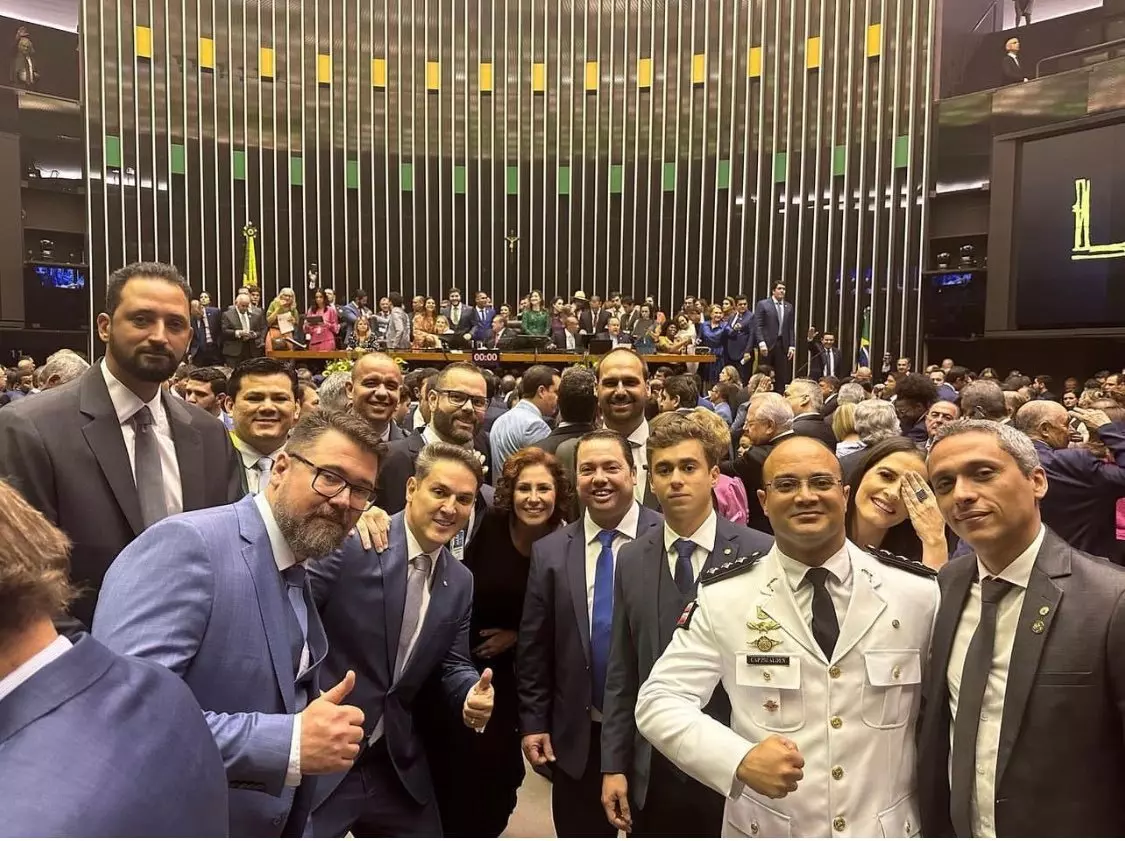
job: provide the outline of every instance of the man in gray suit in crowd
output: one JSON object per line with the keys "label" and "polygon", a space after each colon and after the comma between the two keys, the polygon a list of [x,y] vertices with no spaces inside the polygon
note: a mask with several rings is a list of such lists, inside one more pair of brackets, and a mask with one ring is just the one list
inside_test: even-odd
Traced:
{"label": "man in gray suit in crowd", "polygon": [[7,484],[0,481],[0,674],[0,811],[5,836],[194,836],[223,837],[227,835],[227,783],[221,759],[190,690],[162,667],[115,654],[84,633],[73,642],[55,631],[51,616],[63,610],[74,593],[67,579],[69,540]]}
{"label": "man in gray suit in crowd", "polygon": [[306,579],[305,561],[324,556],[341,544],[373,499],[381,443],[366,421],[349,414],[313,412],[301,420],[273,466],[266,490],[232,505],[167,518],[146,531],[120,555],[107,574],[95,614],[94,635],[112,649],[159,663],[183,678],[195,695],[225,763],[230,787],[230,835],[256,837],[303,835],[314,797],[315,775],[346,771],[358,754],[363,722],[362,710],[342,704],[356,682],[351,671],[323,694],[318,687],[318,669],[327,652],[327,640]]}
{"label": "man in gray suit in crowd", "polygon": [[937,434],[928,459],[930,480],[945,520],[975,552],[950,561],[940,574],[941,604],[935,623],[918,760],[922,834],[929,836],[1125,836],[1125,745],[1122,738],[1122,716],[1125,709],[1125,571],[1073,548],[1042,524],[1039,507],[1049,484],[1031,440],[1011,427],[990,421],[960,420],[944,426]]}

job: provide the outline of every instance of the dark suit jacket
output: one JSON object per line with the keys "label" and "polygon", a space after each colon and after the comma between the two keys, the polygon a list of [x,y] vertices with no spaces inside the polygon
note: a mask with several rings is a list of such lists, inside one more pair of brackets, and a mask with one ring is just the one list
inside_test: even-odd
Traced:
{"label": "dark suit jacket", "polygon": [[498,395],[490,399],[481,427],[482,433],[488,434],[495,421],[509,410],[508,402]]}
{"label": "dark suit jacket", "polygon": [[818,414],[801,415],[796,417],[793,422],[792,429],[797,434],[815,438],[823,442],[834,454],[837,441],[835,436],[830,427],[825,424],[823,416]]}
{"label": "dark suit jacket", "polygon": [[486,307],[484,311],[483,315],[475,308],[470,309],[468,319],[468,326],[473,340],[484,342],[491,333],[492,318],[496,315],[496,310],[491,307]]}
{"label": "dark suit jacket", "polygon": [[441,309],[441,314],[445,316],[450,325],[452,331],[459,335],[464,335],[464,333],[471,331],[470,316],[473,308],[462,303],[460,310],[460,319],[454,323],[451,315],[452,307],[446,307]]}
{"label": "dark suit jacket", "polygon": [[[0,414],[0,473],[50,520],[67,533],[72,542],[71,580],[85,591],[71,608],[71,614],[88,628],[104,574],[114,559],[143,529],[140,502],[120,426],[99,364],[95,364],[81,378],[10,406]],[[226,504],[240,498],[242,471],[225,428],[216,418],[192,405],[165,393],[162,397],[176,445],[184,511],[188,511]]]}
{"label": "dark suit jacket", "polygon": [[595,320],[592,310],[588,308],[581,311],[578,317],[580,329],[585,330],[587,335],[593,335],[604,332],[606,329],[611,315],[608,309],[603,306],[599,311]]}
{"label": "dark suit jacket", "polygon": [[189,349],[189,353],[194,360],[203,351],[210,350],[217,354],[219,353],[223,340],[221,321],[221,311],[214,307],[206,307],[203,312],[209,326],[213,343],[209,348],[206,344],[206,332],[203,326],[203,319],[192,319],[193,336]]}
{"label": "dark suit jacket", "polygon": [[[744,354],[756,346],[756,330],[754,313],[748,311],[747,313],[740,315],[736,313],[725,321],[731,328],[723,337],[726,359],[732,364],[739,365]],[[733,327],[737,318],[738,328]]]}
{"label": "dark suit jacket", "polygon": [[[1122,732],[1125,709],[1125,572],[1072,548],[1049,529],[1037,557],[1022,607],[1008,673],[996,771],[996,831],[999,837],[1125,836],[1125,749]],[[940,573],[941,603],[935,626],[918,757],[919,797],[924,836],[952,836],[948,766],[950,716],[946,673],[957,625],[977,570],[975,554],[952,559]],[[1045,629],[1035,634],[1032,625],[1041,620]]]}
{"label": "dark suit jacket", "polygon": [[[403,673],[395,680],[394,673],[405,604],[409,561],[404,513],[392,517],[387,550],[364,552],[357,537],[350,537],[340,549],[308,566],[314,598],[328,637],[329,651],[321,673],[322,690],[337,684],[350,668],[356,672],[356,686],[346,702],[364,710],[364,733],[369,736],[381,717],[384,723],[384,741],[403,787],[418,804],[428,803],[434,795],[424,747],[415,729],[413,703],[431,675],[439,677],[450,715],[460,719],[466,694],[480,677],[470,659],[469,642],[473,584],[471,572],[443,548],[434,572],[431,596],[421,629]],[[360,804],[337,803],[331,796],[345,774],[320,777],[314,802],[315,810],[360,809]],[[357,814],[331,821],[331,825],[346,825],[356,820]]]}
{"label": "dark suit jacket", "polygon": [[787,301],[783,301],[784,324],[779,326],[777,309],[772,296],[757,303],[754,314],[756,335],[756,341],[765,343],[770,351],[779,344],[784,349],[796,346],[794,327],[795,319],[793,305]]}
{"label": "dark suit jacket", "polygon": [[[0,752],[6,771],[0,775],[0,790],[5,836],[74,836],[131,837],[192,836],[223,837],[228,836],[227,778],[219,752],[190,689],[161,666],[118,655],[84,633],[70,650],[40,670],[0,702]],[[120,768],[125,773],[106,773],[109,768]]]}
{"label": "dark suit jacket", "polygon": [[1035,447],[1048,478],[1048,490],[1040,505],[1042,520],[1070,545],[1080,550],[1102,557],[1113,557],[1116,546],[1115,515],[1117,499],[1125,496],[1125,424],[1114,423],[1098,428],[1097,433],[1106,445],[1115,463],[1101,461],[1086,449],[1070,449],[1054,450],[1040,441],[1035,441]]}
{"label": "dark suit jacket", "polygon": [[[552,332],[552,343],[559,349],[563,351],[567,350],[566,330],[556,330]],[[574,351],[580,351],[584,350],[585,344],[585,340],[580,334],[576,334],[574,338]]]}
{"label": "dark suit jacket", "polygon": [[[582,518],[534,543],[517,650],[517,674],[521,733],[549,733],[559,769],[575,780],[582,777],[589,755],[591,692],[590,616],[588,611],[584,527]],[[657,513],[641,506],[638,519],[637,540],[654,530],[659,533],[663,520]]]}
{"label": "dark suit jacket", "polygon": [[765,460],[777,443],[795,433],[789,432],[781,435],[766,444],[753,446],[732,462],[724,462],[721,466],[721,472],[741,479],[746,490],[749,504],[748,526],[757,531],[772,535],[772,528],[757,498],[757,492],[762,486],[762,470]]}
{"label": "dark suit jacket", "polygon": [[595,430],[597,426],[591,423],[572,423],[555,429],[545,438],[535,444],[535,446],[553,455],[555,454],[560,444],[568,440],[575,439]]}
{"label": "dark suit jacket", "polygon": [[[628,776],[630,801],[642,808],[646,798],[652,747],[637,731],[634,714],[638,691],[668,644],[687,601],[677,587],[669,569],[663,528],[654,528],[621,548],[618,558],[615,579],[612,643],[606,684],[601,743],[602,773],[624,773]],[[771,536],[730,522],[718,515],[714,548],[705,565],[705,569],[758,552],[767,553],[774,543]],[[729,698],[713,698],[711,714],[717,718],[730,715]]]}
{"label": "dark suit jacket", "polygon": [[[377,483],[376,504],[389,514],[394,514],[404,510],[406,503],[406,483],[408,478],[414,475],[414,464],[425,443],[420,429],[409,435],[388,443],[384,457],[381,461]],[[486,467],[491,465],[491,450],[488,443],[488,435],[481,431],[474,441],[474,448],[484,455]],[[491,484],[492,478],[486,472],[484,488]],[[481,519],[479,510],[475,525],[479,525]],[[478,507],[482,497],[478,493]],[[489,503],[491,500],[491,488],[489,488]]]}
{"label": "dark suit jacket", "polygon": [[809,373],[810,379],[817,380],[826,375],[827,367],[827,359],[831,356],[833,363],[834,377],[841,378],[849,374],[845,369],[842,355],[838,346],[830,349],[825,349],[818,338],[809,345],[813,354],[810,364]]}
{"label": "dark suit jacket", "polygon": [[221,320],[222,340],[222,356],[229,358],[237,357],[241,360],[251,358],[257,354],[260,349],[264,347],[264,342],[268,327],[264,313],[260,310],[250,309],[248,313],[250,328],[257,335],[252,339],[236,339],[236,332],[242,330],[241,322],[234,307],[228,307],[222,314]]}
{"label": "dark suit jacket", "polygon": [[1029,78],[1029,74],[1023,66],[1022,60],[1018,62],[1006,53],[1002,59],[1001,67],[1004,79],[1008,83],[1022,82],[1025,78]]}

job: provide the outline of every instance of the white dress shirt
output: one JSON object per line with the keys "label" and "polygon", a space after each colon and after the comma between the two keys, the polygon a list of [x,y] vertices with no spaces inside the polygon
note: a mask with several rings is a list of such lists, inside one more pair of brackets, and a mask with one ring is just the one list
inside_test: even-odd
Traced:
{"label": "white dress shirt", "polygon": [[708,558],[713,551],[716,538],[717,516],[713,507],[710,514],[693,534],[689,536],[683,536],[675,533],[665,520],[664,527],[664,540],[669,568],[673,581],[676,577],[676,568],[678,561],[678,553],[673,544],[680,539],[687,539],[695,544],[691,559],[693,575],[693,580],[697,580]]}
{"label": "white dress shirt", "polygon": [[[594,522],[587,510],[583,517],[585,545],[586,597],[589,630],[592,637],[593,631],[593,623],[595,584],[598,558],[601,551],[601,545],[597,538],[602,528]],[[639,504],[634,503],[615,528],[616,533],[611,545],[615,575],[618,555],[622,546],[636,538],[639,520]],[[601,712],[591,707],[591,716],[594,721],[601,721]]]}
{"label": "white dress shirt", "polygon": [[649,425],[647,419],[642,419],[641,424],[626,438],[630,442],[639,446],[631,446],[637,473],[637,481],[634,490],[635,499],[643,504],[648,481],[647,450],[646,445],[649,434]]}
{"label": "white dress shirt", "polygon": [[[1029,546],[995,577],[1014,585],[999,602],[991,668],[986,682],[977,734],[975,766],[976,770],[970,813],[973,837],[995,837],[995,778],[1007,679],[1020,614],[1035,561],[1045,536],[1045,528],[1041,527],[1039,533]],[[949,773],[952,788],[953,739],[963,671],[970,643],[980,621],[982,604],[980,580],[993,575],[978,558],[978,579],[973,584],[961,614],[952,645],[947,672],[950,712],[949,736],[950,740]]]}
{"label": "white dress shirt", "polygon": [[59,635],[47,646],[0,680],[0,702],[38,672],[59,658],[72,648],[72,644],[66,637]]}
{"label": "white dress shirt", "polygon": [[261,480],[263,472],[259,465],[261,458],[269,458],[271,463],[270,468],[276,463],[277,455],[284,449],[284,445],[267,456],[260,453],[246,442],[241,440],[237,435],[232,435],[232,442],[240,457],[246,478],[248,491],[251,494],[257,494],[264,489]]}
{"label": "white dress shirt", "polygon": [[[282,534],[269,504],[264,495],[257,495],[254,501],[264,522],[273,557],[279,573],[298,563],[287,541]],[[301,735],[301,712],[295,714],[287,771],[284,782],[285,786],[299,786],[302,779],[300,759]],[[310,654],[306,640],[303,646],[299,662],[298,676],[307,670],[310,664]],[[284,589],[288,586],[282,579],[283,597],[288,608],[288,592]]]}
{"label": "white dress shirt", "polygon": [[169,515],[182,513],[183,509],[181,480],[174,440],[159,387],[154,398],[146,404],[112,374],[103,357],[101,369],[120,426],[132,473],[136,483],[135,430],[131,419],[144,405],[148,406],[152,415],[164,486],[165,506]]}
{"label": "white dress shirt", "polygon": [[[829,571],[825,586],[832,600],[837,616],[838,623],[842,628],[847,613],[852,589],[852,565],[846,540],[842,547],[820,566]],[[787,556],[777,548],[775,543],[774,550],[784,573],[800,615],[805,618],[811,631],[812,623],[812,603],[814,587],[804,581],[810,566]]]}
{"label": "white dress shirt", "polygon": [[[408,645],[405,657],[408,662],[422,630],[430,601],[432,588],[435,580],[435,574],[441,547],[431,552],[424,552],[409,526],[404,520],[407,543],[407,555],[408,563],[421,555],[426,554],[430,557],[431,561],[426,585],[423,589],[418,621],[417,625]],[[369,745],[374,745],[384,734],[384,719],[381,715],[367,740]],[[396,639],[395,645],[399,644]]]}

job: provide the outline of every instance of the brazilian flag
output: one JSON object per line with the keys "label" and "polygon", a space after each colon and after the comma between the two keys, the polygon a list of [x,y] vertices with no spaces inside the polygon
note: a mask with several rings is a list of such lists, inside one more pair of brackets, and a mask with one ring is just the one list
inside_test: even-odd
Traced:
{"label": "brazilian flag", "polygon": [[864,318],[862,331],[859,342],[858,361],[857,363],[859,367],[870,367],[870,339],[871,317],[871,309],[869,305],[864,311]]}

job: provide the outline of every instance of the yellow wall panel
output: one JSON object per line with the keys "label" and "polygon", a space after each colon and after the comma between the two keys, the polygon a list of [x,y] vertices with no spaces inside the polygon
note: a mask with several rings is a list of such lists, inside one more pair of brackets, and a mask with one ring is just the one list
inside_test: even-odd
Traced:
{"label": "yellow wall panel", "polygon": [[318,54],[317,59],[317,81],[321,84],[331,84],[332,80],[332,60],[330,55],[324,54]]}
{"label": "yellow wall panel", "polygon": [[691,71],[692,84],[701,84],[705,81],[707,73],[706,54],[696,54],[692,56]]}
{"label": "yellow wall panel", "polygon": [[199,40],[199,63],[202,68],[214,69],[215,63],[215,57],[214,40],[210,38],[205,38],[201,37]]}
{"label": "yellow wall panel", "polygon": [[588,91],[597,91],[599,86],[600,77],[599,70],[599,66],[597,61],[587,61],[585,67],[585,89]]}
{"label": "yellow wall panel", "polygon": [[493,64],[490,62],[481,62],[479,70],[479,87],[481,92],[492,92],[494,84]]}
{"label": "yellow wall panel", "polygon": [[532,64],[532,88],[533,92],[545,92],[547,88],[547,72],[546,63],[541,63],[537,62]]}
{"label": "yellow wall panel", "polygon": [[637,64],[637,83],[640,88],[651,88],[653,79],[653,62],[651,58],[639,58]]}
{"label": "yellow wall panel", "polygon": [[150,27],[146,26],[135,26],[135,45],[136,55],[141,58],[152,59],[152,31]]}
{"label": "yellow wall panel", "polygon": [[808,39],[806,49],[806,60],[807,68],[812,69],[821,67],[821,39],[818,35]]}
{"label": "yellow wall panel", "polygon": [[440,63],[435,61],[428,61],[426,64],[426,85],[428,90],[435,91],[440,90],[441,84],[441,70]]}
{"label": "yellow wall panel", "polygon": [[752,47],[749,52],[748,61],[748,77],[761,77],[762,73],[762,47]]}
{"label": "yellow wall panel", "polygon": [[386,59],[380,58],[373,58],[371,62],[371,72],[372,84],[374,87],[385,88],[387,85],[387,63]]}
{"label": "yellow wall panel", "polygon": [[868,28],[867,45],[867,53],[868,57],[875,57],[881,55],[882,28],[881,24],[873,24]]}
{"label": "yellow wall panel", "polygon": [[265,47],[260,48],[259,63],[259,73],[262,78],[274,78],[275,74],[275,52],[273,48]]}

